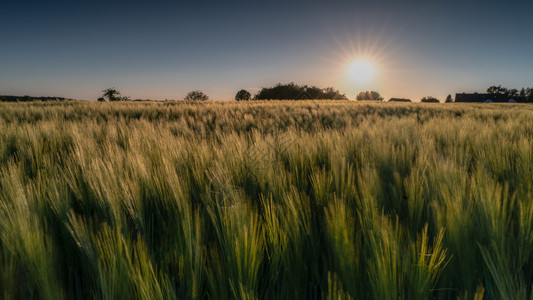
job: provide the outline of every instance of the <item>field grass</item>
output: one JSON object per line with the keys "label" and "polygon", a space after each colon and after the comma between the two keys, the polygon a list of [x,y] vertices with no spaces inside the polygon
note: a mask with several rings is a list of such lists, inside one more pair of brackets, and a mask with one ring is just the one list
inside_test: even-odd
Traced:
{"label": "field grass", "polygon": [[413,104],[325,102],[94,103],[72,102],[50,103],[0,103],[0,299],[355,299],[531,299],[533,267],[533,105]]}

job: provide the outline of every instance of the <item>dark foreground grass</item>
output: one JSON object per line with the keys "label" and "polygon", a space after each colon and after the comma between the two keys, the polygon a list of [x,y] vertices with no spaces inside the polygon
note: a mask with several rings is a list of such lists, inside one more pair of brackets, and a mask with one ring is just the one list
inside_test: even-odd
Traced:
{"label": "dark foreground grass", "polygon": [[81,103],[77,102],[0,104],[0,298],[5,299],[256,299],[531,299],[533,251],[533,106],[521,105],[360,104],[340,102],[191,103]]}

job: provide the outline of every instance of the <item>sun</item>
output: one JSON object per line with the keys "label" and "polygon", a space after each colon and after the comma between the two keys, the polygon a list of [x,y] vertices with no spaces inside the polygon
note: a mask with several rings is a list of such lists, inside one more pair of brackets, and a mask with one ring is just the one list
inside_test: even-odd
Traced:
{"label": "sun", "polygon": [[368,84],[372,82],[376,76],[376,69],[374,64],[371,60],[363,58],[359,58],[350,62],[347,67],[347,77],[356,84],[363,85]]}

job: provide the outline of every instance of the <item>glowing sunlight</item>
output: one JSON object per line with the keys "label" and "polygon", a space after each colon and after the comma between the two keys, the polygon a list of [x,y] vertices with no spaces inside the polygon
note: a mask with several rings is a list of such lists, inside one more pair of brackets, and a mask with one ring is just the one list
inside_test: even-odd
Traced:
{"label": "glowing sunlight", "polygon": [[371,61],[367,59],[361,59],[357,59],[349,63],[347,67],[347,76],[350,81],[355,84],[362,85],[368,84],[372,83],[376,76],[376,69],[375,64]]}

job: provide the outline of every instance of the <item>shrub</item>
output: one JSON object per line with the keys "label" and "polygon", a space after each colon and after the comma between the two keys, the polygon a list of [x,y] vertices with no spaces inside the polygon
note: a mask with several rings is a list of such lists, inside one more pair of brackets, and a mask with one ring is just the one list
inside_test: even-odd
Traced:
{"label": "shrub", "polygon": [[251,99],[251,94],[247,91],[243,89],[239,91],[238,91],[235,97],[235,100],[240,101],[247,101]]}
{"label": "shrub", "polygon": [[102,91],[103,93],[103,98],[107,98],[109,102],[110,101],[118,101],[122,100],[122,97],[120,96],[120,92],[113,87],[111,88],[109,88]]}
{"label": "shrub", "polygon": [[453,101],[452,96],[450,95],[448,95],[445,101],[445,103],[452,103]]}
{"label": "shrub", "polygon": [[195,90],[190,92],[186,95],[185,100],[198,101],[204,101],[209,100],[209,98],[206,94],[199,90]]}
{"label": "shrub", "polygon": [[440,102],[437,98],[430,96],[426,96],[428,97],[423,97],[421,100],[422,103],[440,103]]}
{"label": "shrub", "polygon": [[383,98],[378,92],[374,91],[362,91],[357,95],[356,100],[365,100],[382,101],[383,99]]}

